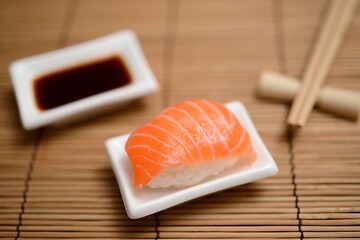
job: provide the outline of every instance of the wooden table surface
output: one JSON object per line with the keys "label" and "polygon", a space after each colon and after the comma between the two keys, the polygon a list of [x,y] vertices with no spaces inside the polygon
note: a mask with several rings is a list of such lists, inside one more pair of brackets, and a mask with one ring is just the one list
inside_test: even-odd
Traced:
{"label": "wooden table surface", "polygon": [[[272,238],[301,239],[360,238],[360,128],[358,123],[313,110],[306,126],[295,134],[286,129],[285,120],[290,106],[256,97],[256,86],[262,69],[270,69],[301,78],[330,1],[231,0],[217,1],[156,0],[150,1],[86,0],[21,0],[0,0],[0,237],[9,239],[52,238],[92,239],[134,238],[141,239],[185,239],[238,238],[257,239]],[[193,98],[204,98],[224,102],[240,100],[245,103],[259,132],[279,166],[279,173],[274,177],[228,190],[137,220],[130,220],[126,215],[118,188],[103,146],[104,139],[131,131],[171,104]],[[67,46],[126,28],[133,29],[137,33],[147,58],[161,86],[160,92],[135,101],[126,107],[81,123],[61,128],[49,128],[27,132],[21,127],[13,90],[8,74],[8,66],[13,60]],[[360,90],[360,9],[358,9],[325,85]]]}

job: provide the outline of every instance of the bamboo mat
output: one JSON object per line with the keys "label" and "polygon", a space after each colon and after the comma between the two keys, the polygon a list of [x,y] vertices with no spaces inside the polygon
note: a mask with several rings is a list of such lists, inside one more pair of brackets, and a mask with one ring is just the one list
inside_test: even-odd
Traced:
{"label": "bamboo mat", "polygon": [[[212,239],[242,238],[249,239],[279,238],[294,239],[329,239],[360,238],[360,128],[358,124],[314,110],[305,128],[295,134],[286,130],[284,121],[290,107],[257,98],[255,92],[259,74],[264,69],[272,69],[300,78],[302,74],[328,5],[328,1],[252,1],[158,0],[154,1],[82,0],[24,1],[0,0],[0,237],[7,239],[54,238],[89,239]],[[262,137],[279,166],[280,171],[275,177],[231,189],[184,204],[138,220],[130,220],[126,215],[118,188],[103,146],[104,140],[113,136],[130,132],[170,104],[192,98],[205,98],[225,102],[238,99],[245,103]],[[125,28],[131,28],[137,32],[146,55],[161,85],[161,92],[133,102],[127,107],[82,123],[56,129],[50,128],[29,132],[22,131],[7,66],[14,60],[87,40]],[[360,10],[359,8],[328,78],[327,85],[360,90]]]}

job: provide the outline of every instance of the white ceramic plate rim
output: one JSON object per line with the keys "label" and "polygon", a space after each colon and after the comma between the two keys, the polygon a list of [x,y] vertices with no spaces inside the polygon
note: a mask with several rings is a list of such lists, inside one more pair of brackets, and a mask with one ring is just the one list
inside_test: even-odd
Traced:
{"label": "white ceramic plate rim", "polygon": [[[130,134],[126,134],[109,139],[104,143],[115,175],[120,189],[123,200],[128,216],[133,219],[140,218],[196,198],[225,189],[262,179],[276,174],[278,170],[277,166],[271,155],[264,144],[256,130],[254,125],[251,120],[249,115],[244,106],[240,101],[233,101],[224,105],[233,112],[247,130],[252,141],[254,149],[257,152],[258,158],[255,164],[238,172],[223,175],[221,174],[213,179],[207,180],[202,183],[189,187],[180,189],[170,188],[171,190],[144,188],[140,190],[134,188],[132,176],[131,166],[124,148],[125,142]],[[143,199],[149,196],[149,200],[143,200],[137,196],[140,192]],[[159,191],[159,197],[156,196],[156,191]]]}
{"label": "white ceramic plate rim", "polygon": [[[159,90],[159,86],[156,79],[147,62],[135,33],[130,30],[123,30],[92,40],[57,50],[29,57],[12,62],[9,69],[20,113],[22,124],[24,128],[29,130],[61,121],[71,118],[75,115],[80,115],[90,111],[102,110],[107,107],[143,96]],[[39,76],[52,72],[64,69],[76,65],[94,61],[119,54],[129,69],[133,79],[132,83],[123,87],[88,97],[53,109],[43,111],[37,108],[33,88],[33,81]]]}

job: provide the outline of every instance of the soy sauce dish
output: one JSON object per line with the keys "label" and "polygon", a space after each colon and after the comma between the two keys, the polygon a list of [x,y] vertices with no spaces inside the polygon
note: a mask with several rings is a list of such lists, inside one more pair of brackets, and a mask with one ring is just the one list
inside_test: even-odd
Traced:
{"label": "soy sauce dish", "polygon": [[15,61],[11,64],[9,69],[19,109],[22,124],[25,129],[29,130],[48,125],[55,125],[67,123],[106,111],[136,98],[141,97],[159,90],[159,85],[145,58],[135,33],[130,30],[125,30],[76,45]]}

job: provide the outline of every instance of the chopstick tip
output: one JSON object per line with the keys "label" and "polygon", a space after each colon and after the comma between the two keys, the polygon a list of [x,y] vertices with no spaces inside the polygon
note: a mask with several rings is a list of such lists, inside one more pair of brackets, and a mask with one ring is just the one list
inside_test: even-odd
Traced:
{"label": "chopstick tip", "polygon": [[299,129],[303,127],[305,124],[297,121],[291,121],[288,119],[287,123],[288,127],[295,129]]}

